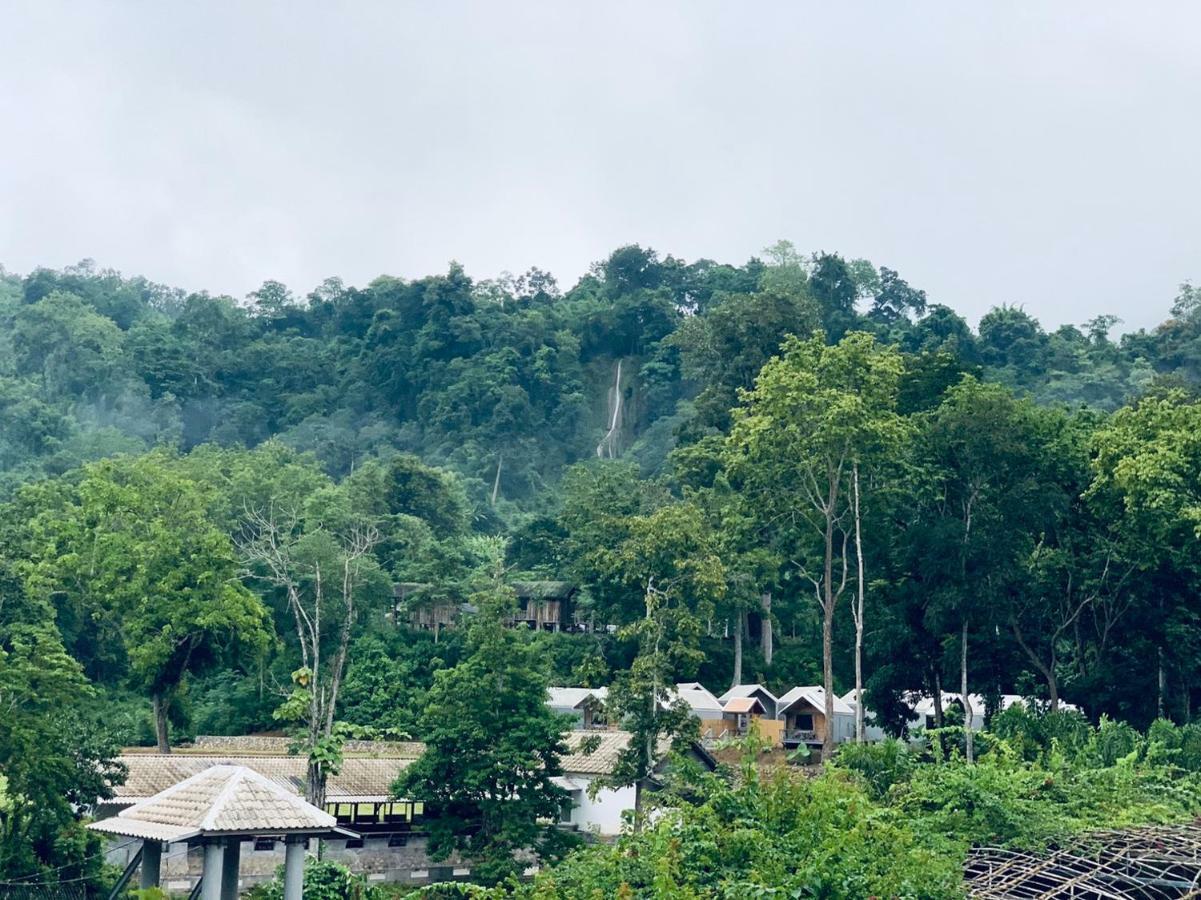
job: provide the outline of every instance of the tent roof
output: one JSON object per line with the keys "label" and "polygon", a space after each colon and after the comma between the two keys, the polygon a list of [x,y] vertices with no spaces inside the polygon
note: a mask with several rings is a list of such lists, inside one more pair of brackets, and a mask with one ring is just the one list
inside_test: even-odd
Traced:
{"label": "tent roof", "polygon": [[723,702],[735,697],[750,697],[758,695],[764,695],[771,700],[774,704],[778,699],[769,689],[762,685],[756,683],[754,684],[745,684],[735,685],[721,695],[719,699]]}
{"label": "tent roof", "polygon": [[[786,710],[799,701],[807,702],[816,709],[820,711],[825,709],[825,692],[821,686],[812,685],[808,686],[796,686],[779,698],[777,709],[777,715],[782,715]],[[833,708],[835,715],[854,715],[854,710],[839,697],[833,696]]]}
{"label": "tent roof", "polygon": [[548,704],[552,707],[562,709],[578,709],[589,699],[603,701],[607,695],[607,688],[575,688],[551,687],[547,689],[549,693]]}
{"label": "tent roof", "polygon": [[704,713],[714,713],[719,717],[723,709],[722,702],[699,682],[691,682],[689,683],[677,683],[672,701],[677,697],[685,701],[694,713],[702,717]]}

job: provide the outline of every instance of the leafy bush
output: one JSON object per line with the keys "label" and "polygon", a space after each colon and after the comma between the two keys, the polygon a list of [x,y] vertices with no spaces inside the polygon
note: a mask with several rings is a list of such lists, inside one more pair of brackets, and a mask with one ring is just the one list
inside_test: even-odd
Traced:
{"label": "leafy bush", "polygon": [[[362,877],[354,875],[344,866],[330,861],[306,857],[304,871],[304,900],[374,900],[381,895],[368,885]],[[283,866],[277,869],[275,880],[252,887],[244,896],[248,900],[283,900]]]}
{"label": "leafy bush", "polygon": [[990,729],[994,735],[1004,740],[1024,759],[1031,762],[1044,760],[1054,747],[1074,758],[1084,751],[1092,737],[1093,730],[1084,716],[1076,711],[1061,710],[1054,712],[1040,713],[1029,710],[1025,705],[1017,704],[993,716]]}
{"label": "leafy bush", "polygon": [[685,792],[698,799],[663,810],[639,832],[626,833],[614,845],[598,845],[577,852],[517,890],[518,897],[592,900],[597,897],[715,898],[786,897],[859,898],[867,897],[936,898],[961,897],[961,863],[966,844],[949,853],[950,844],[921,839],[898,811],[876,805],[859,784],[835,768],[814,779],[784,767],[762,777],[754,767],[745,767],[741,778],[728,780],[713,774],[694,775]]}
{"label": "leafy bush", "polygon": [[856,774],[874,799],[882,799],[893,785],[908,780],[917,763],[915,755],[906,744],[899,740],[892,739],[876,743],[846,744],[841,747],[835,761],[837,766]]}
{"label": "leafy bush", "polygon": [[1099,725],[1093,733],[1087,752],[1095,766],[1113,766],[1121,759],[1142,750],[1142,738],[1136,729],[1127,723],[1112,720],[1102,715]]}

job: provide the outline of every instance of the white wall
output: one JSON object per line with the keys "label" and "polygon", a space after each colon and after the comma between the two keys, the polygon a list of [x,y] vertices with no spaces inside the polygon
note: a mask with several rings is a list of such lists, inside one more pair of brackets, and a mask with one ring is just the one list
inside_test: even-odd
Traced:
{"label": "white wall", "polygon": [[[601,789],[594,798],[590,797],[587,789],[572,792],[572,798],[575,804],[572,812],[571,823],[582,831],[588,831],[607,836],[620,834],[622,826],[622,816],[625,811],[635,809],[636,790],[632,785],[614,789],[610,788]],[[591,783],[591,779],[581,775],[571,775],[573,780],[586,785]]]}

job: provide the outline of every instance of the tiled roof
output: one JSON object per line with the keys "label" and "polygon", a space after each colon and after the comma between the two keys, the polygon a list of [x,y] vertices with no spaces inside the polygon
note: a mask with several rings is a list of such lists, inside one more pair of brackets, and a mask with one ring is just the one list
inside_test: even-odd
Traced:
{"label": "tiled roof", "polygon": [[177,840],[206,834],[315,833],[334,830],[338,824],[333,816],[307,803],[291,789],[245,766],[231,765],[211,765],[179,782],[123,810],[116,816],[91,824],[93,830],[116,834],[164,840]]}
{"label": "tiled roof", "polygon": [[[186,746],[176,752],[200,752],[206,754],[250,754],[263,752],[270,754],[287,754],[294,741],[290,737],[270,735],[216,736],[199,735],[190,747]],[[362,740],[347,740],[342,747],[344,755],[355,755],[397,758],[416,758],[425,750],[421,742]]]}
{"label": "tiled roof", "polygon": [[[251,770],[269,782],[299,795],[303,794],[307,765],[304,756],[279,754],[239,755],[205,754],[195,752],[163,754],[126,751],[119,759],[129,770],[125,783],[114,788],[115,803],[133,803],[147,799],[199,773],[217,766],[240,766]],[[381,802],[390,799],[391,786],[398,776],[425,749],[423,744],[405,744],[405,756],[346,756],[338,774],[328,776],[325,800],[330,803]],[[596,775],[612,773],[618,755],[630,740],[630,733],[619,731],[571,732],[564,737],[571,752],[562,758],[562,768],[567,773]],[[581,741],[596,736],[600,746],[591,754],[577,752]]]}
{"label": "tiled roof", "polygon": [[[629,744],[632,736],[628,731],[574,731],[565,735],[565,740],[570,752],[562,757],[562,767],[565,773],[574,774],[607,775],[613,772],[620,754]],[[591,739],[599,742],[593,753],[584,753],[581,748],[583,743]]]}
{"label": "tiled roof", "polygon": [[[115,799],[120,802],[140,801],[159,793],[177,783],[215,766],[230,765],[249,768],[272,783],[290,790],[295,794],[303,793],[307,764],[304,757],[287,755],[229,756],[173,753],[167,754],[124,753],[120,760],[128,768],[128,776],[124,784],[114,788]],[[416,757],[346,757],[338,774],[329,776],[326,791],[327,802],[380,802],[387,799],[392,782]]]}

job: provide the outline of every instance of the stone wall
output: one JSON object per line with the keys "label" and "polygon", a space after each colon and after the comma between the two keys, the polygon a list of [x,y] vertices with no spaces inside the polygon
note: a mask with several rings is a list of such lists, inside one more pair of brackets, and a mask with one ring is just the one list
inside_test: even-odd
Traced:
{"label": "stone wall", "polygon": [[[433,864],[427,856],[427,838],[422,835],[408,835],[404,846],[389,846],[390,835],[363,838],[363,847],[347,849],[347,840],[327,840],[322,842],[321,857],[342,864],[373,882],[397,882],[416,885],[467,877],[471,870],[455,855]],[[165,850],[162,858],[161,885],[166,891],[179,892],[190,890],[202,872],[203,852],[199,845],[171,844]],[[259,882],[270,880],[284,861],[284,842],[274,841],[271,849],[255,850],[255,841],[242,841],[240,858],[240,888],[244,890]],[[140,842],[119,838],[114,840],[106,861],[124,867],[140,847]],[[316,855],[316,840],[310,842],[309,854]]]}

